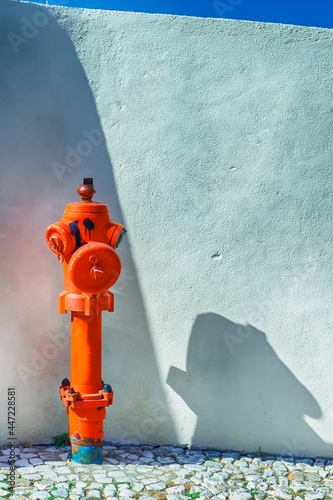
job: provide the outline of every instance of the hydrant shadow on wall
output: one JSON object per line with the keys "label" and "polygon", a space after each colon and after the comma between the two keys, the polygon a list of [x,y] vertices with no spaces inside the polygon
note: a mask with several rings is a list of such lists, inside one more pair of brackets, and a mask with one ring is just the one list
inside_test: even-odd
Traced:
{"label": "hydrant shadow on wall", "polygon": [[105,408],[113,403],[113,392],[111,386],[101,380],[102,350],[101,319],[103,310],[114,311],[114,296],[108,289],[113,286],[120,276],[121,262],[116,250],[126,232],[125,228],[111,219],[107,205],[91,201],[95,191],[92,178],[85,178],[78,189],[82,201],[67,204],[62,220],[50,225],[46,231],[46,240],[51,250],[57,254],[59,261],[63,263],[63,269],[65,290],[59,295],[59,313],[71,312],[71,381],[64,377],[60,387],[60,395],[69,416],[69,429],[73,460],[78,463],[99,464],[102,460],[103,422],[106,412]]}

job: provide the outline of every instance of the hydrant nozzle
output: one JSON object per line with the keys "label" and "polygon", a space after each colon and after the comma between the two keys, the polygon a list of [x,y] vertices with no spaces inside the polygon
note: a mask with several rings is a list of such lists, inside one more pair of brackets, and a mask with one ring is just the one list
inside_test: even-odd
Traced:
{"label": "hydrant nozzle", "polygon": [[103,310],[114,311],[114,296],[108,289],[118,281],[121,270],[121,262],[115,250],[126,232],[125,228],[111,219],[107,205],[91,201],[95,191],[92,178],[85,178],[77,190],[82,201],[67,204],[62,220],[50,225],[46,232],[46,240],[51,250],[57,254],[59,261],[63,263],[63,270],[65,289],[59,296],[59,313],[71,312],[71,379],[64,378],[60,386],[60,395],[69,415],[69,429],[73,461],[81,463],[102,463],[103,422],[105,415],[105,408],[113,403],[113,393],[111,385],[102,383],[101,369],[102,365],[101,314]]}

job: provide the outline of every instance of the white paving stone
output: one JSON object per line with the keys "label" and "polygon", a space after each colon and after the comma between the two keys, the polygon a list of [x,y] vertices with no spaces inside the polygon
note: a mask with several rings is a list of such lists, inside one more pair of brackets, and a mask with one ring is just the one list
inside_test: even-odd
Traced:
{"label": "white paving stone", "polygon": [[229,500],[251,500],[252,498],[251,494],[248,493],[244,491],[244,492],[231,491],[229,495]]}
{"label": "white paving stone", "polygon": [[166,492],[170,495],[182,495],[185,493],[186,489],[184,485],[178,485],[180,486],[171,487],[166,489]]}
{"label": "white paving stone", "polygon": [[70,482],[74,482],[79,480],[79,475],[77,474],[69,474],[71,475],[67,475],[67,478]]}
{"label": "white paving stone", "polygon": [[85,498],[101,498],[101,492],[98,490],[91,490],[90,492],[89,490],[89,495]]}
{"label": "white paving stone", "polygon": [[114,493],[116,492],[116,488],[115,485],[108,484],[104,489],[103,491],[105,495],[106,494]]}
{"label": "white paving stone", "polygon": [[66,498],[68,497],[68,493],[67,489],[63,488],[59,488],[53,491],[52,492],[53,495],[59,498]]}
{"label": "white paving stone", "polygon": [[36,473],[32,474],[22,474],[22,476],[26,479],[30,481],[34,481],[37,480],[42,479],[42,476],[40,474]]}
{"label": "white paving stone", "polygon": [[160,491],[166,489],[166,484],[161,482],[157,483],[152,483],[147,485],[146,488],[148,491],[157,490],[155,491]]}
{"label": "white paving stone", "polygon": [[108,474],[108,476],[113,477],[116,479],[120,477],[126,477],[126,476],[125,472],[118,470],[114,470],[116,471],[110,471]]}
{"label": "white paving stone", "polygon": [[119,460],[112,458],[106,457],[105,460],[112,464],[117,465],[119,464]]}
{"label": "white paving stone", "polygon": [[54,471],[57,473],[62,474],[71,474],[72,472],[70,468],[66,466],[62,466],[64,467],[55,467]]}
{"label": "white paving stone", "polygon": [[305,500],[323,500],[325,496],[325,493],[323,492],[316,492],[312,493],[306,493],[305,496]]}
{"label": "white paving stone", "polygon": [[28,459],[27,458],[23,458],[25,459],[16,460],[15,465],[18,467],[26,467],[31,465]]}
{"label": "white paving stone", "polygon": [[34,466],[36,465],[43,464],[43,461],[39,458],[33,458],[29,459],[30,464]]}
{"label": "white paving stone", "polygon": [[44,491],[36,491],[32,493],[30,497],[31,500],[46,500],[50,498],[51,498],[51,496],[48,492]]}
{"label": "white paving stone", "polygon": [[266,491],[268,488],[268,486],[266,482],[261,482],[256,485],[257,490],[261,491],[262,492]]}
{"label": "white paving stone", "polygon": [[72,494],[80,496],[84,496],[84,489],[82,488],[78,488],[76,487],[71,489],[71,492],[70,497],[71,495]]}
{"label": "white paving stone", "polygon": [[36,453],[22,452],[19,454],[21,459],[28,459],[37,457]]}
{"label": "white paving stone", "polygon": [[219,489],[212,485],[205,484],[205,487],[214,495],[220,494],[219,493]]}
{"label": "white paving stone", "polygon": [[42,480],[38,482],[35,482],[33,486],[39,490],[44,490],[53,486],[53,481],[49,480]]}
{"label": "white paving stone", "polygon": [[9,455],[12,451],[16,453],[14,454],[17,455],[21,452],[21,449],[20,448],[16,448],[13,450],[10,449],[10,448],[6,448],[2,450],[2,453],[5,455]]}
{"label": "white paving stone", "polygon": [[103,484],[95,482],[91,483],[87,488],[87,490],[90,490],[95,489],[99,490],[103,488]]}
{"label": "white paving stone", "polygon": [[204,497],[205,498],[211,498],[213,495],[208,489],[202,486],[192,486],[191,489],[191,494],[199,494],[199,495]]}
{"label": "white paving stone", "polygon": [[54,481],[58,483],[63,482],[67,480],[67,477],[63,475],[61,476],[57,476],[53,478]]}
{"label": "white paving stone", "polygon": [[132,489],[136,492],[141,492],[144,488],[144,484],[141,482],[134,482],[132,485]]}
{"label": "white paving stone", "polygon": [[41,472],[41,476],[42,475],[44,479],[58,479],[58,475],[52,471],[47,472],[45,471],[46,472]]}
{"label": "white paving stone", "polygon": [[292,500],[292,496],[290,493],[280,490],[271,490],[269,493],[270,495],[278,498],[284,500]]}
{"label": "white paving stone", "polygon": [[22,467],[18,467],[17,470],[19,473],[20,474],[33,474],[37,471],[35,467],[31,466],[26,466],[28,467],[23,466]]}
{"label": "white paving stone", "polygon": [[62,482],[57,484],[57,488],[62,488],[69,489],[69,487],[70,487],[68,482]]}

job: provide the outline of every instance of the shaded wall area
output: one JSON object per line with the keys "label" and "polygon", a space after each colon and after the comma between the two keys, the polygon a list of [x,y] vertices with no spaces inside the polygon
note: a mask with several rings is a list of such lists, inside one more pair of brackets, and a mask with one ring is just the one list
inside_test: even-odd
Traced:
{"label": "shaded wall area", "polygon": [[[63,290],[62,267],[48,248],[45,239],[46,226],[62,218],[66,203],[80,200],[76,192],[84,176],[95,178],[96,199],[109,205],[111,216],[120,223],[124,221],[114,180],[112,165],[93,95],[71,39],[46,7],[4,1],[0,5],[1,13],[0,47],[1,77],[0,111],[1,115],[0,154],[1,172],[1,302],[1,363],[5,368],[5,376],[2,381],[4,395],[7,387],[15,387],[17,392],[16,437],[23,442],[49,442],[52,436],[66,432],[68,421],[65,407],[60,403],[58,387],[64,377],[70,377],[70,314],[58,315],[58,294]],[[125,241],[119,252],[123,263],[124,273],[116,290],[115,308],[125,299],[127,310],[133,310],[132,328],[125,328],[123,318],[131,315],[118,312],[119,325],[110,314],[103,313],[104,332],[103,378],[111,383],[115,393],[115,405],[109,410],[104,429],[106,439],[111,439],[164,442],[164,432],[174,436],[172,420],[169,414],[158,370],[141,292],[129,244]],[[1,405],[1,440],[7,441],[6,407]]]}

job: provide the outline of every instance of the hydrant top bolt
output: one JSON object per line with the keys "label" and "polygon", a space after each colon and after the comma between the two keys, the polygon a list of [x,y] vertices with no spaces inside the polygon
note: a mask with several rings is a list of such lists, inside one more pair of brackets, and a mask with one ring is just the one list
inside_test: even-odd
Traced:
{"label": "hydrant top bolt", "polygon": [[91,185],[89,184],[93,185],[93,178],[83,178],[83,184],[86,185]]}
{"label": "hydrant top bolt", "polygon": [[64,378],[61,383],[61,386],[70,386],[70,380],[69,382],[68,378]]}
{"label": "hydrant top bolt", "polygon": [[93,196],[96,191],[93,184],[93,178],[84,178],[83,180],[83,184],[80,185],[77,191],[80,196],[81,196],[82,202],[91,202]]}
{"label": "hydrant top bolt", "polygon": [[104,384],[103,387],[103,389],[102,389],[104,392],[111,393],[112,391],[111,385],[109,384]]}

